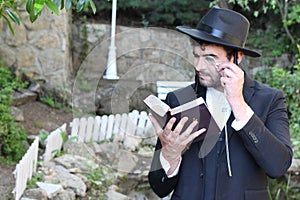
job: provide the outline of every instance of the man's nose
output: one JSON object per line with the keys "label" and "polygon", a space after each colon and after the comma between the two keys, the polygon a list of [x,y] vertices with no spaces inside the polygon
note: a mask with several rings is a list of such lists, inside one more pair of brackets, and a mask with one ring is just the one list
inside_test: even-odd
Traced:
{"label": "man's nose", "polygon": [[204,69],[206,69],[207,66],[202,62],[201,58],[199,58],[196,62],[195,60],[194,67],[196,70],[196,71],[200,71]]}

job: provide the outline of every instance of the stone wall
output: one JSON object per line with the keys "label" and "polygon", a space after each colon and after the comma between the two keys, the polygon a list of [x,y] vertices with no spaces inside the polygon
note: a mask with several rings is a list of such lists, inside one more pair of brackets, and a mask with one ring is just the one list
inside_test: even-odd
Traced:
{"label": "stone wall", "polygon": [[13,66],[19,75],[25,75],[29,80],[34,81],[38,80],[46,83],[49,87],[64,90],[70,88],[70,84],[69,75],[72,70],[71,66],[70,51],[69,28],[70,30],[70,14],[62,10],[60,16],[50,13],[48,9],[44,9],[41,16],[33,23],[30,22],[28,14],[24,11],[20,11],[21,16],[22,18],[20,27],[12,22],[15,33],[13,36],[4,20],[0,20],[0,30],[1,34],[0,43],[0,54],[4,59],[7,66]]}
{"label": "stone wall", "polygon": [[[151,93],[155,93],[156,90],[155,85],[157,80],[176,80],[191,81],[194,77],[192,62],[192,50],[190,46],[189,39],[176,31],[167,29],[157,28],[131,28],[120,26],[117,27],[117,33],[115,39],[116,49],[116,63],[119,80],[104,80],[106,70],[108,53],[111,40],[109,33],[110,31],[110,26],[101,24],[88,24],[82,26],[74,25],[72,29],[73,45],[73,59],[75,67],[78,71],[74,78],[73,97],[73,104],[76,109],[83,110],[90,112],[96,112],[97,114],[122,113],[135,109],[141,110],[145,108],[142,99]],[[82,63],[78,62],[78,56],[86,54]],[[85,48],[85,52],[81,51]]]}
{"label": "stone wall", "polygon": [[[115,41],[116,47],[118,72],[118,76],[122,77],[127,76],[126,79],[130,79],[137,80],[135,76],[129,76],[128,72],[134,68],[149,65],[164,65],[165,67],[169,67],[181,73],[183,77],[181,79],[189,80],[193,76],[191,70],[192,53],[188,38],[173,30],[161,28],[130,28],[122,26],[117,26]],[[73,46],[72,51],[75,68],[79,69],[86,66],[87,61],[89,66],[97,63],[96,66],[102,68],[101,71],[105,71],[107,64],[107,58],[109,46],[111,41],[110,35],[110,25],[100,24],[88,24],[82,25],[74,24],[72,27]],[[160,73],[158,79],[169,80],[174,80],[175,77],[170,74],[168,69],[168,73]],[[79,60],[80,55],[85,55],[83,63],[82,64]],[[142,75],[137,79],[142,80],[146,80],[147,78]]]}

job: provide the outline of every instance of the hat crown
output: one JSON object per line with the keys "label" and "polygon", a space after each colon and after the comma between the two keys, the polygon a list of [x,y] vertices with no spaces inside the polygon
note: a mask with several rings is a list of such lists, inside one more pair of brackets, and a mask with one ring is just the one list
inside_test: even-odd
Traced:
{"label": "hat crown", "polygon": [[240,46],[244,47],[247,38],[250,25],[249,21],[242,15],[241,14],[231,10],[217,8],[213,8],[204,16],[203,16],[198,25],[197,28],[201,30],[201,26],[207,26],[214,30],[216,30],[234,38],[240,41]]}
{"label": "hat crown", "polygon": [[196,28],[193,28],[185,26],[177,26],[176,29],[183,33],[189,35],[192,39],[199,40],[229,47],[239,51],[243,51],[245,55],[256,57],[262,56],[259,52],[249,49],[245,47],[245,43],[248,35],[250,24],[246,17],[237,12],[230,10],[213,7],[213,8],[209,10],[207,14],[203,16]]}

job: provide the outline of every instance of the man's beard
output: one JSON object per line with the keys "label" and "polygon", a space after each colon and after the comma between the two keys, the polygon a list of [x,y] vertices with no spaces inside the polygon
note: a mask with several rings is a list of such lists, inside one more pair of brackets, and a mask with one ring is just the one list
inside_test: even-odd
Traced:
{"label": "man's beard", "polygon": [[[200,85],[204,87],[210,87],[217,88],[221,86],[221,82],[220,80],[221,76],[213,76],[209,73],[201,71],[201,72],[196,71],[196,73],[197,73]],[[210,79],[206,79],[204,80],[200,78],[199,74],[209,77],[210,77]]]}

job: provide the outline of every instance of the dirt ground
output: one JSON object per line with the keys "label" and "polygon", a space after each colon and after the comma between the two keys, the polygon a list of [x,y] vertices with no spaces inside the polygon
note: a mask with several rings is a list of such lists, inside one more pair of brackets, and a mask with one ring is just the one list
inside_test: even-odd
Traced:
{"label": "dirt ground", "polygon": [[[28,135],[37,135],[41,129],[42,130],[50,132],[61,126],[64,123],[69,123],[73,118],[73,114],[70,112],[52,108],[38,101],[29,102],[18,107],[19,109],[23,111],[24,121],[20,123],[25,129]],[[9,166],[0,164],[0,200],[6,200],[13,199],[13,195],[11,193],[15,185],[14,177],[13,172],[15,168],[15,165]]]}

